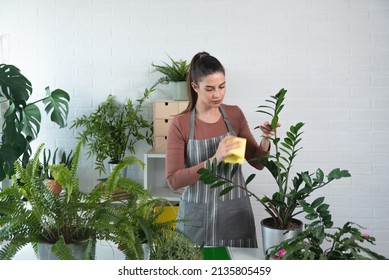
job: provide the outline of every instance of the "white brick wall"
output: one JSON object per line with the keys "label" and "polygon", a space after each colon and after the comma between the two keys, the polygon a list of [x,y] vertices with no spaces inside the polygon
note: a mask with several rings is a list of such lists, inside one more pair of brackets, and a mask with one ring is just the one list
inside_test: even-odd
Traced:
{"label": "white brick wall", "polygon": [[[193,1],[163,0],[86,0],[82,1],[58,0],[0,0],[0,34],[10,34],[10,62],[18,66],[33,83],[36,99],[43,95],[45,86],[60,87],[70,92],[72,98],[70,120],[89,112],[111,92],[121,98],[129,97],[136,98],[156,79],[156,74],[151,72],[150,62],[166,61],[166,53],[175,58],[190,59],[196,51],[206,50],[218,57],[227,69],[228,92],[225,101],[242,107],[252,127],[266,119],[254,111],[263,100],[283,87],[288,89],[287,105],[281,121],[283,130],[299,120],[306,123],[302,151],[295,168],[299,170],[315,170],[318,166],[327,171],[334,167],[349,169],[352,175],[351,179],[340,181],[322,191],[331,206],[336,221],[340,223],[350,220],[367,226],[369,233],[377,237],[377,251],[389,257],[389,144],[389,28],[389,0],[294,0],[263,1],[201,0]],[[44,141],[50,147],[55,145],[72,148],[75,132],[68,129],[60,130],[45,122],[40,138],[37,142]],[[270,193],[273,189],[268,173],[263,170],[252,185],[258,192]],[[84,180],[86,185],[93,185],[96,175],[92,170],[92,161],[85,161],[82,174],[91,174]],[[255,211],[259,219],[265,216],[264,210],[255,203]],[[166,92],[159,91],[153,98],[166,97]],[[249,167],[245,167],[247,175],[254,171]],[[140,146],[139,155],[148,148]]]}

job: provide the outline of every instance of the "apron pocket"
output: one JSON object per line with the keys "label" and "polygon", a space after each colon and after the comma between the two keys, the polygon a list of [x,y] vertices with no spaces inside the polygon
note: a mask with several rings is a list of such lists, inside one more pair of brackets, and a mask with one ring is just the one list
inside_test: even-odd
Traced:
{"label": "apron pocket", "polygon": [[198,203],[181,200],[179,208],[178,219],[182,219],[179,226],[177,225],[178,229],[182,230],[185,234],[189,236],[194,243],[201,244],[205,241],[205,223],[206,203]]}
{"label": "apron pocket", "polygon": [[218,211],[218,230],[220,239],[224,240],[243,239],[247,239],[255,237],[255,226],[250,202],[247,196],[242,198],[221,202]]}

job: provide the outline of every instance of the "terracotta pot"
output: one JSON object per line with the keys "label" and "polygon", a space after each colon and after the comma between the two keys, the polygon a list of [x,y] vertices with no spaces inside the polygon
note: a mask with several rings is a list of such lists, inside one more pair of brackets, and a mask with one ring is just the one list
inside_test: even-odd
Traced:
{"label": "terracotta pot", "polygon": [[62,188],[58,181],[57,181],[53,179],[48,179],[47,188],[48,186],[49,190],[53,191],[57,196],[61,193],[62,189]]}

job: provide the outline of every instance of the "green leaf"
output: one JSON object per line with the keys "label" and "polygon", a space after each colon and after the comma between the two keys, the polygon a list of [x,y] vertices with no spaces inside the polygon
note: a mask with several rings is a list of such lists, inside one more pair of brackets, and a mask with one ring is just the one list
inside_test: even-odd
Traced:
{"label": "green leaf", "polygon": [[272,129],[276,129],[277,128],[278,120],[278,116],[274,116],[271,121],[271,125]]}
{"label": "green leaf", "polygon": [[0,96],[4,96],[7,100],[20,101],[27,101],[32,93],[32,86],[30,81],[22,74],[18,68],[12,65],[0,64]]}
{"label": "green leaf", "polygon": [[292,140],[288,138],[284,138],[284,142],[288,145],[292,147],[293,147],[293,141]]}
{"label": "green leaf", "polygon": [[311,203],[311,207],[313,208],[316,208],[323,203],[325,198],[324,197],[320,197],[316,199]]}
{"label": "green leaf", "polygon": [[260,110],[255,111],[258,112],[266,114],[272,117],[273,117],[273,114],[270,113],[266,111]]}
{"label": "green leaf", "polygon": [[66,122],[68,115],[69,110],[68,105],[70,98],[69,94],[64,91],[60,89],[57,89],[52,92],[51,93],[49,87],[46,88],[47,97],[43,101],[46,106],[45,109],[46,112],[49,116],[51,113],[50,119],[57,124],[62,128],[66,126]]}
{"label": "green leaf", "polygon": [[250,175],[249,176],[246,180],[245,183],[246,186],[255,178],[256,174],[252,174]]}
{"label": "green leaf", "polygon": [[210,188],[216,188],[221,186],[227,183],[227,181],[222,180],[217,182],[213,184],[212,184]]}
{"label": "green leaf", "polygon": [[312,213],[308,214],[304,217],[309,220],[313,220],[317,218],[319,216],[315,213]]}
{"label": "green leaf", "polygon": [[60,260],[75,260],[75,258],[72,253],[70,249],[65,243],[64,239],[61,235],[61,238],[53,245],[51,250],[53,254],[57,256]]}
{"label": "green leaf", "polygon": [[317,168],[316,175],[316,179],[319,184],[323,183],[324,179],[324,175],[323,171],[319,168],[318,170]]}
{"label": "green leaf", "polygon": [[22,122],[23,132],[27,135],[25,136],[29,136],[33,139],[34,139],[36,138],[39,132],[40,128],[41,116],[39,108],[34,104],[30,104],[28,105],[27,105],[22,113]]}
{"label": "green leaf", "polygon": [[309,174],[305,172],[304,171],[301,175],[302,178],[305,183],[310,187],[312,187],[312,180]]}
{"label": "green leaf", "polygon": [[327,211],[329,209],[329,205],[327,204],[321,204],[321,205],[317,207],[316,211],[320,213],[324,211]]}
{"label": "green leaf", "polygon": [[234,187],[232,186],[230,186],[226,188],[221,191],[219,195],[222,196],[230,192]]}

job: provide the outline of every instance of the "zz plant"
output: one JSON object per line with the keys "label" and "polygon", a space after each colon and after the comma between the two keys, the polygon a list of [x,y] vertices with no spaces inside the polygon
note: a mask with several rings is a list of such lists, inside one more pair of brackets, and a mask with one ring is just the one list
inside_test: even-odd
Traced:
{"label": "zz plant", "polygon": [[[248,189],[247,186],[254,178],[257,174],[252,174],[248,177],[243,186],[234,184],[232,178],[236,174],[237,166],[233,168],[232,172],[228,172],[228,164],[223,162],[219,163],[207,163],[206,167],[199,170],[200,179],[214,188],[226,185],[224,189],[220,194],[223,195],[231,191],[234,187],[243,188],[260,203],[271,217],[273,222],[272,227],[282,229],[287,229],[291,224],[294,217],[301,213],[306,212],[306,218],[311,220],[316,218],[318,214],[328,227],[332,225],[331,218],[328,211],[328,205],[324,203],[324,197],[319,197],[309,203],[307,199],[311,196],[313,192],[324,187],[335,180],[351,176],[347,170],[343,170],[336,168],[329,172],[326,176],[319,167],[315,172],[311,173],[307,171],[299,172],[291,179],[291,169],[298,152],[301,148],[299,145],[302,133],[301,128],[305,125],[301,122],[291,126],[285,137],[281,140],[276,130],[279,119],[279,115],[284,106],[285,95],[287,91],[283,88],[276,95],[267,100],[269,105],[260,105],[257,112],[261,112],[271,116],[271,126],[276,131],[274,137],[270,139],[274,147],[275,152],[262,158],[253,159],[263,163],[265,167],[269,170],[275,181],[276,191],[271,195],[258,196]],[[306,211],[309,207],[318,211]]]}

